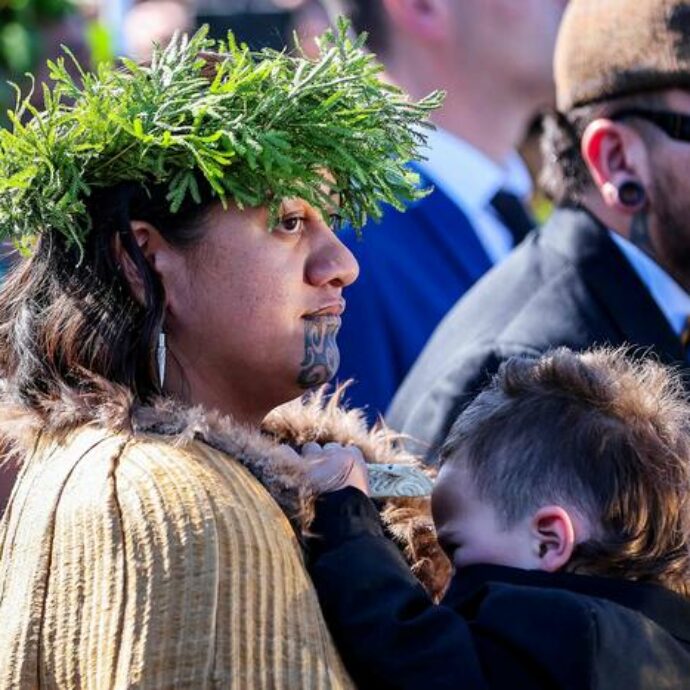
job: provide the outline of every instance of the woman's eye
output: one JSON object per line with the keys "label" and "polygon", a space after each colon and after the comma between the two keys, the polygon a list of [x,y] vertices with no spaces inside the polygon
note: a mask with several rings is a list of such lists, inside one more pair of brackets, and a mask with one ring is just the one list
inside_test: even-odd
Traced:
{"label": "woman's eye", "polygon": [[338,233],[341,229],[343,220],[341,215],[337,213],[333,213],[329,215],[330,227],[332,231]]}
{"label": "woman's eye", "polygon": [[287,234],[299,234],[303,229],[305,218],[301,216],[289,216],[280,220],[278,227],[279,230]]}

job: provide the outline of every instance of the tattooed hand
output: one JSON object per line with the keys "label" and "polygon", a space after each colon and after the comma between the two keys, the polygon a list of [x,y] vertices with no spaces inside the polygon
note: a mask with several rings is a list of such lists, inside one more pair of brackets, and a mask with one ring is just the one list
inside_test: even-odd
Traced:
{"label": "tattooed hand", "polygon": [[305,354],[300,366],[300,372],[298,378],[299,385],[304,389],[312,388],[327,382],[334,376],[339,366],[340,358],[336,337],[340,327],[340,317],[327,315],[323,316],[305,317]]}

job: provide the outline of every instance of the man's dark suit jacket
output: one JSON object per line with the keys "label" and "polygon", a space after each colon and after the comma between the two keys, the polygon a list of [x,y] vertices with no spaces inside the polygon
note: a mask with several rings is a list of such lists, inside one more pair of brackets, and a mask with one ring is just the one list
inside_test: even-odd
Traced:
{"label": "man's dark suit jacket", "polygon": [[489,380],[503,360],[516,355],[537,355],[560,345],[579,351],[595,345],[633,345],[638,353],[655,353],[663,362],[682,367],[686,375],[688,370],[680,340],[655,302],[604,226],[584,209],[563,208],[556,211],[545,226],[531,235],[502,263],[487,274],[451,311],[437,329],[396,395],[386,418],[391,427],[422,441],[420,448],[431,462],[459,413]]}
{"label": "man's dark suit jacket", "polygon": [[690,601],[658,585],[566,573],[551,573],[485,565],[468,566],[457,572],[441,605],[435,607],[409,570],[396,546],[384,536],[376,508],[360,491],[350,488],[326,495],[317,501],[316,518],[312,526],[310,570],[325,617],[341,654],[359,690],[687,690],[690,686]]}
{"label": "man's dark suit jacket", "polygon": [[[338,339],[340,354],[339,380],[355,379],[347,393],[351,406],[365,409],[370,423],[384,414],[393,396],[437,325],[455,303],[491,266],[491,262],[467,216],[440,188],[436,188],[430,195],[410,205],[404,214],[389,206],[380,223],[371,222],[364,228],[361,241],[350,227],[338,235],[358,259],[360,270],[359,279],[345,290],[347,305]],[[422,187],[432,185],[428,179],[422,178]]]}

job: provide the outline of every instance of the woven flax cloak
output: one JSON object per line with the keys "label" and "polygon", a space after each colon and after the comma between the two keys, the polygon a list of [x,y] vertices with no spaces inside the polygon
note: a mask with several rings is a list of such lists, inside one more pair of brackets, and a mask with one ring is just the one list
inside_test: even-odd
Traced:
{"label": "woven flax cloak", "polygon": [[[117,423],[83,425],[65,435],[42,434],[32,458],[26,464],[0,530],[0,688],[239,688],[352,688],[327,631],[292,526],[278,504],[304,481],[298,468],[282,465],[267,437],[194,410],[148,409],[134,430],[125,428],[130,411],[123,403],[123,416]],[[325,412],[316,404],[274,416],[272,433],[280,432],[293,439],[328,438],[342,442],[357,435],[357,413]],[[427,506],[399,508],[400,522],[391,526],[409,534],[419,526],[422,544],[428,534]],[[362,437],[359,443],[378,461],[401,460],[376,448],[375,440]],[[22,427],[16,416],[5,409],[8,427]],[[412,558],[428,562],[424,554],[416,553]]]}

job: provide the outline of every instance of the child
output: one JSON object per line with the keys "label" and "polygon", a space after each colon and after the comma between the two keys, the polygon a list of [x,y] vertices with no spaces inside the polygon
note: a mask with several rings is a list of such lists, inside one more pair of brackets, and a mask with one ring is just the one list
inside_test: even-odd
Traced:
{"label": "child", "polygon": [[690,479],[690,407],[675,376],[654,361],[633,363],[620,351],[603,350],[582,354],[560,350],[536,360],[511,359],[457,420],[440,455],[441,467],[431,502],[439,540],[455,566],[455,574],[441,605],[434,605],[407,568],[395,545],[386,538],[378,513],[363,491],[359,463],[339,490],[319,498],[310,547],[312,575],[331,631],[359,688],[542,690],[632,689],[649,690],[690,688],[690,637],[688,488]]}

